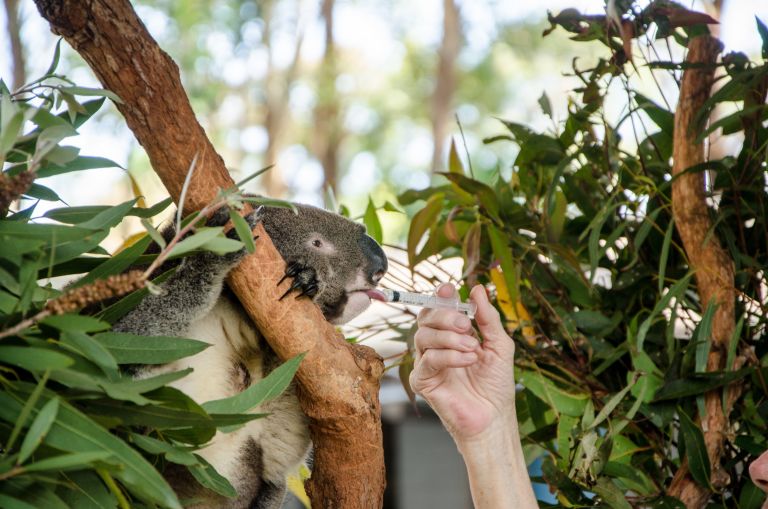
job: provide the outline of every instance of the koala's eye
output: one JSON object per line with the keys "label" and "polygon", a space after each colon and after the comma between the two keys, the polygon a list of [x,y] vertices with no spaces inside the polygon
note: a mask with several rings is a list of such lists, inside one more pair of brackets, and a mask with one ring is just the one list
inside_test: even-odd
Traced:
{"label": "koala's eye", "polygon": [[321,240],[317,239],[316,239],[312,241],[312,245],[317,248],[318,248],[322,247],[322,243]]}

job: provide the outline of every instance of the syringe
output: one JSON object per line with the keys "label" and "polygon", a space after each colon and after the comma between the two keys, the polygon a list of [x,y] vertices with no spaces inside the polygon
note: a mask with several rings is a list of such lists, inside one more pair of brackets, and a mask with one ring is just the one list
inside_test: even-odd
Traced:
{"label": "syringe", "polygon": [[477,308],[475,302],[462,302],[457,298],[448,298],[427,294],[423,294],[387,289],[372,290],[367,292],[370,297],[381,301],[388,302],[419,306],[429,308],[440,308],[453,309],[462,312],[473,319]]}

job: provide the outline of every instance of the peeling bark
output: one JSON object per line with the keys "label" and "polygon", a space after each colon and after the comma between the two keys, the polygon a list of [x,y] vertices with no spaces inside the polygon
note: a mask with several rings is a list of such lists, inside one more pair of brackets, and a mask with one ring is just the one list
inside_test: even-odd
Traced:
{"label": "peeling bark", "polygon": [[[679,102],[675,113],[674,126],[672,204],[675,226],[683,242],[690,268],[695,271],[695,278],[702,310],[711,302],[717,306],[712,322],[712,340],[707,362],[707,371],[724,370],[729,345],[735,326],[734,263],[712,230],[714,226],[707,207],[704,172],[684,173],[687,169],[704,161],[703,145],[696,142],[698,132],[696,121],[704,102],[708,99],[714,79],[714,65],[723,45],[712,36],[701,36],[690,40],[686,62],[704,65],[684,70],[681,86]],[[728,423],[729,408],[723,409],[721,390],[714,390],[705,394],[706,415],[699,416],[712,469],[712,484],[716,487],[722,486],[727,477],[720,464]],[[688,509],[703,508],[711,496],[709,489],[696,483],[688,472],[687,463],[683,464],[675,475],[668,494],[681,499]]]}
{"label": "peeling bark", "polygon": [[[368,347],[347,344],[311,301],[300,299],[277,300],[289,283],[275,285],[285,271],[285,264],[261,225],[255,232],[259,236],[256,253],[246,258],[230,276],[229,283],[246,310],[279,356],[284,360],[302,352],[308,352],[298,371],[299,399],[310,420],[310,431],[316,450],[313,476],[306,485],[314,507],[381,508],[385,483],[378,392],[383,366],[381,359]],[[117,105],[172,197],[177,201],[191,160],[198,154],[198,164],[184,206],[186,213],[198,209],[211,201],[219,189],[234,185],[222,160],[213,147],[195,117],[180,81],[177,65],[157,46],[127,0],[34,0],[41,14],[89,64],[103,85],[120,96],[123,102]]]}

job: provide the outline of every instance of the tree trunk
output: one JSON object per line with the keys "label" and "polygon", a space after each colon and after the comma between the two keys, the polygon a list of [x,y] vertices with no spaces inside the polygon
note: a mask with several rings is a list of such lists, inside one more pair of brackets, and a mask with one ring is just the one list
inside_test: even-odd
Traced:
{"label": "tree trunk", "polygon": [[[704,173],[700,171],[684,173],[687,169],[704,161],[703,144],[695,142],[700,130],[697,121],[699,113],[709,96],[714,79],[715,62],[723,46],[712,36],[700,36],[690,40],[686,62],[701,65],[684,70],[680,91],[680,97],[674,120],[674,129],[672,202],[675,225],[682,240],[690,268],[694,271],[702,311],[711,303],[717,305],[712,322],[711,346],[707,362],[707,371],[724,370],[729,346],[735,327],[734,264],[713,231],[714,226],[707,207]],[[699,416],[712,469],[712,486],[720,487],[727,480],[720,463],[724,445],[725,435],[728,430],[728,408],[723,409],[722,390],[714,390],[705,394],[706,415]],[[685,461],[675,475],[669,490],[670,495],[680,498],[688,509],[699,509],[705,506],[711,494],[708,488],[697,484],[690,475]]]}
{"label": "tree trunk", "polygon": [[456,87],[455,64],[460,49],[461,37],[461,25],[459,11],[454,0],[443,0],[444,13],[443,22],[443,36],[439,53],[439,59],[435,90],[432,99],[432,116],[433,143],[432,172],[444,170],[444,162],[445,142],[451,115],[452,102]]}
{"label": "tree trunk", "polygon": [[273,1],[264,2],[264,34],[263,38],[268,57],[267,70],[265,78],[265,102],[266,110],[264,122],[268,137],[268,143],[265,155],[265,166],[276,164],[266,175],[267,195],[277,198],[286,198],[288,188],[283,179],[282,169],[277,163],[277,159],[284,144],[284,132],[290,121],[289,100],[290,87],[295,78],[298,68],[303,40],[303,35],[298,33],[293,57],[291,63],[286,71],[282,72],[277,68],[274,62],[272,48],[272,19]]}
{"label": "tree trunk", "polygon": [[318,87],[318,103],[315,109],[314,116],[313,143],[314,150],[322,165],[324,174],[324,185],[330,187],[335,193],[337,186],[338,149],[342,138],[338,120],[339,114],[339,103],[336,90],[337,68],[333,30],[333,13],[335,0],[323,0],[321,10],[325,28],[325,48],[319,74]]}
{"label": "tree trunk", "polygon": [[[302,299],[277,300],[289,283],[277,286],[286,266],[261,225],[255,232],[259,236],[256,253],[248,257],[230,274],[229,283],[250,316],[279,356],[284,360],[302,352],[308,352],[298,371],[300,402],[310,421],[310,431],[316,450],[313,475],[306,485],[314,507],[376,508],[381,506],[385,480],[378,390],[383,368],[382,360],[368,347],[347,344],[311,301]],[[177,201],[190,163],[197,153],[197,166],[184,206],[186,212],[196,210],[213,200],[219,190],[233,185],[222,160],[213,147],[195,117],[181,84],[177,65],[157,46],[127,0],[35,0],[39,11],[56,33],[62,35],[87,61],[104,86],[121,96],[122,103],[117,105],[172,197]]]}
{"label": "tree trunk", "polygon": [[12,90],[16,90],[22,87],[26,82],[26,76],[25,59],[20,34],[20,21],[18,7],[18,0],[4,0],[6,13],[7,29],[8,37],[11,49],[13,81],[12,86]]}

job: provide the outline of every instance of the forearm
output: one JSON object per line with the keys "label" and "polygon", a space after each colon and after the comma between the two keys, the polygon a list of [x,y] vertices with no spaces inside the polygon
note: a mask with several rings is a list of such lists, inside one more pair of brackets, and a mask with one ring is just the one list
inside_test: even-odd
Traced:
{"label": "forearm", "polygon": [[457,444],[466,464],[475,509],[537,509],[538,505],[532,487],[523,455],[516,418],[512,419],[490,429],[481,435],[467,440],[458,440]]}

